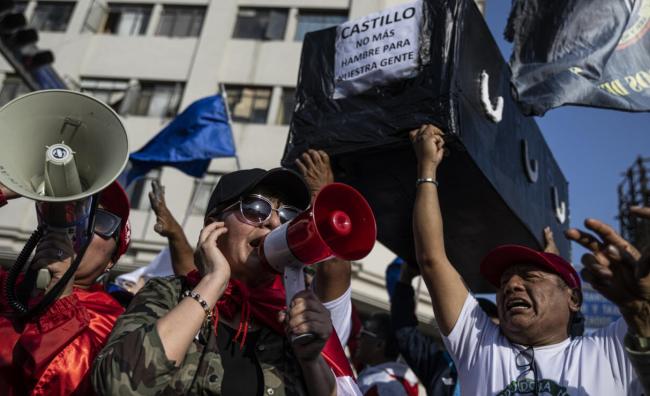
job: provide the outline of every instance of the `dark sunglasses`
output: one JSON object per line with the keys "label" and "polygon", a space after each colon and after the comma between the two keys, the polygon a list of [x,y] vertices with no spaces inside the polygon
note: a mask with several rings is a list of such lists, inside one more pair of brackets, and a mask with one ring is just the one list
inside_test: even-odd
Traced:
{"label": "dark sunglasses", "polygon": [[94,233],[105,239],[114,238],[117,242],[119,238],[120,227],[122,219],[118,216],[103,209],[97,207],[95,215],[94,229]]}
{"label": "dark sunglasses", "polygon": [[230,205],[223,210],[224,213],[239,204],[240,212],[245,222],[251,225],[258,226],[269,220],[274,210],[277,212],[281,223],[285,223],[293,219],[303,211],[295,207],[287,205],[283,205],[276,209],[273,207],[273,203],[267,198],[261,195],[254,194],[242,198],[238,201]]}

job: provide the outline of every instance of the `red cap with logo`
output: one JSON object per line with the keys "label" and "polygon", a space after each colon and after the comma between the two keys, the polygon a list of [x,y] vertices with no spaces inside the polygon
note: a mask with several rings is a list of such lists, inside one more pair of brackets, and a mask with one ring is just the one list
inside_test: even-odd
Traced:
{"label": "red cap with logo", "polygon": [[493,285],[498,288],[500,287],[501,277],[504,271],[511,266],[517,264],[530,264],[538,266],[561,277],[570,288],[575,289],[581,289],[581,282],[577,272],[572,265],[561,257],[555,254],[537,251],[528,247],[517,245],[503,245],[494,249],[487,254],[481,263],[480,270],[481,275]]}
{"label": "red cap with logo", "polygon": [[131,229],[129,220],[130,206],[128,197],[125,191],[117,181],[116,180],[101,192],[99,203],[104,209],[121,218],[120,233],[117,250],[114,260],[116,261],[127,251],[131,238]]}

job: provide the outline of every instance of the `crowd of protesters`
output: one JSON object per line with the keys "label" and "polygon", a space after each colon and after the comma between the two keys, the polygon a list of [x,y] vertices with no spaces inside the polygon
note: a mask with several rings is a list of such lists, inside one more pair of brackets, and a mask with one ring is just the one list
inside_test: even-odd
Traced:
{"label": "crowd of protesters", "polygon": [[[130,245],[129,200],[116,181],[101,194],[94,235],[79,267],[56,301],[37,317],[26,320],[14,315],[4,296],[0,300],[0,393],[4,395],[147,395],[151,394],[278,395],[418,395],[420,382],[428,395],[642,395],[650,386],[650,256],[643,254],[600,220],[587,219],[584,230],[569,229],[565,237],[585,247],[582,278],[618,307],[623,317],[610,325],[585,336],[582,326],[582,280],[572,265],[557,254],[550,229],[545,230],[546,248],[543,252],[516,245],[501,246],[488,253],[480,264],[481,275],[497,289],[496,303],[474,297],[446,255],[436,173],[444,157],[444,133],[434,126],[425,125],[409,134],[419,163],[413,217],[413,237],[418,263],[401,263],[398,279],[390,288],[390,313],[373,313],[363,323],[352,303],[351,263],[336,258],[319,264],[304,276],[309,288],[298,293],[287,307],[281,275],[268,270],[259,254],[259,244],[267,234],[304,211],[321,188],[335,180],[326,152],[309,150],[296,163],[299,173],[284,168],[239,170],[222,176],[210,197],[196,249],[191,246],[183,230],[165,204],[163,188],[155,183],[149,197],[156,216],[155,231],[168,239],[168,248],[148,267],[120,276],[108,291],[95,281],[113,266]],[[70,266],[75,253],[68,237],[49,232],[39,244],[31,265],[51,272],[50,289]],[[431,297],[438,335],[425,335],[418,327],[413,279],[420,274]],[[3,186],[0,203],[18,197]],[[650,219],[649,208],[632,208],[638,216]],[[30,298],[31,304],[43,297],[37,290]],[[0,272],[0,283],[6,288],[6,272]]]}

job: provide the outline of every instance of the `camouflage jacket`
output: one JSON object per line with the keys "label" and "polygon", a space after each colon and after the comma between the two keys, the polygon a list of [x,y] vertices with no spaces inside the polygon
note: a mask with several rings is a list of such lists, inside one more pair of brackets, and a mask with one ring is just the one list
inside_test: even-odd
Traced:
{"label": "camouflage jacket", "polygon": [[[212,323],[205,324],[191,345],[181,365],[177,368],[167,357],[154,323],[178,304],[182,293],[187,287],[181,278],[154,278],[136,295],[125,313],[118,320],[105,347],[95,359],[92,375],[93,385],[98,395],[221,395],[221,384],[224,373]],[[255,350],[256,357],[262,369],[265,395],[307,395],[298,363],[286,338],[267,328],[262,328]]]}

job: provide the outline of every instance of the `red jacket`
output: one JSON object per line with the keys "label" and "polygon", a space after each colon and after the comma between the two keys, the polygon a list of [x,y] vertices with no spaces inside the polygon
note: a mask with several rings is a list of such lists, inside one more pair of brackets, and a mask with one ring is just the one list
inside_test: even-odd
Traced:
{"label": "red jacket", "polygon": [[[91,289],[74,288],[72,294],[54,302],[44,314],[20,327],[10,315],[4,294],[0,298],[0,388],[5,396],[23,395],[45,395],[49,396],[94,394],[90,380],[90,369],[94,359],[104,345],[117,318],[124,310],[113,298],[98,287]],[[0,282],[3,292],[7,272],[1,271]]]}

